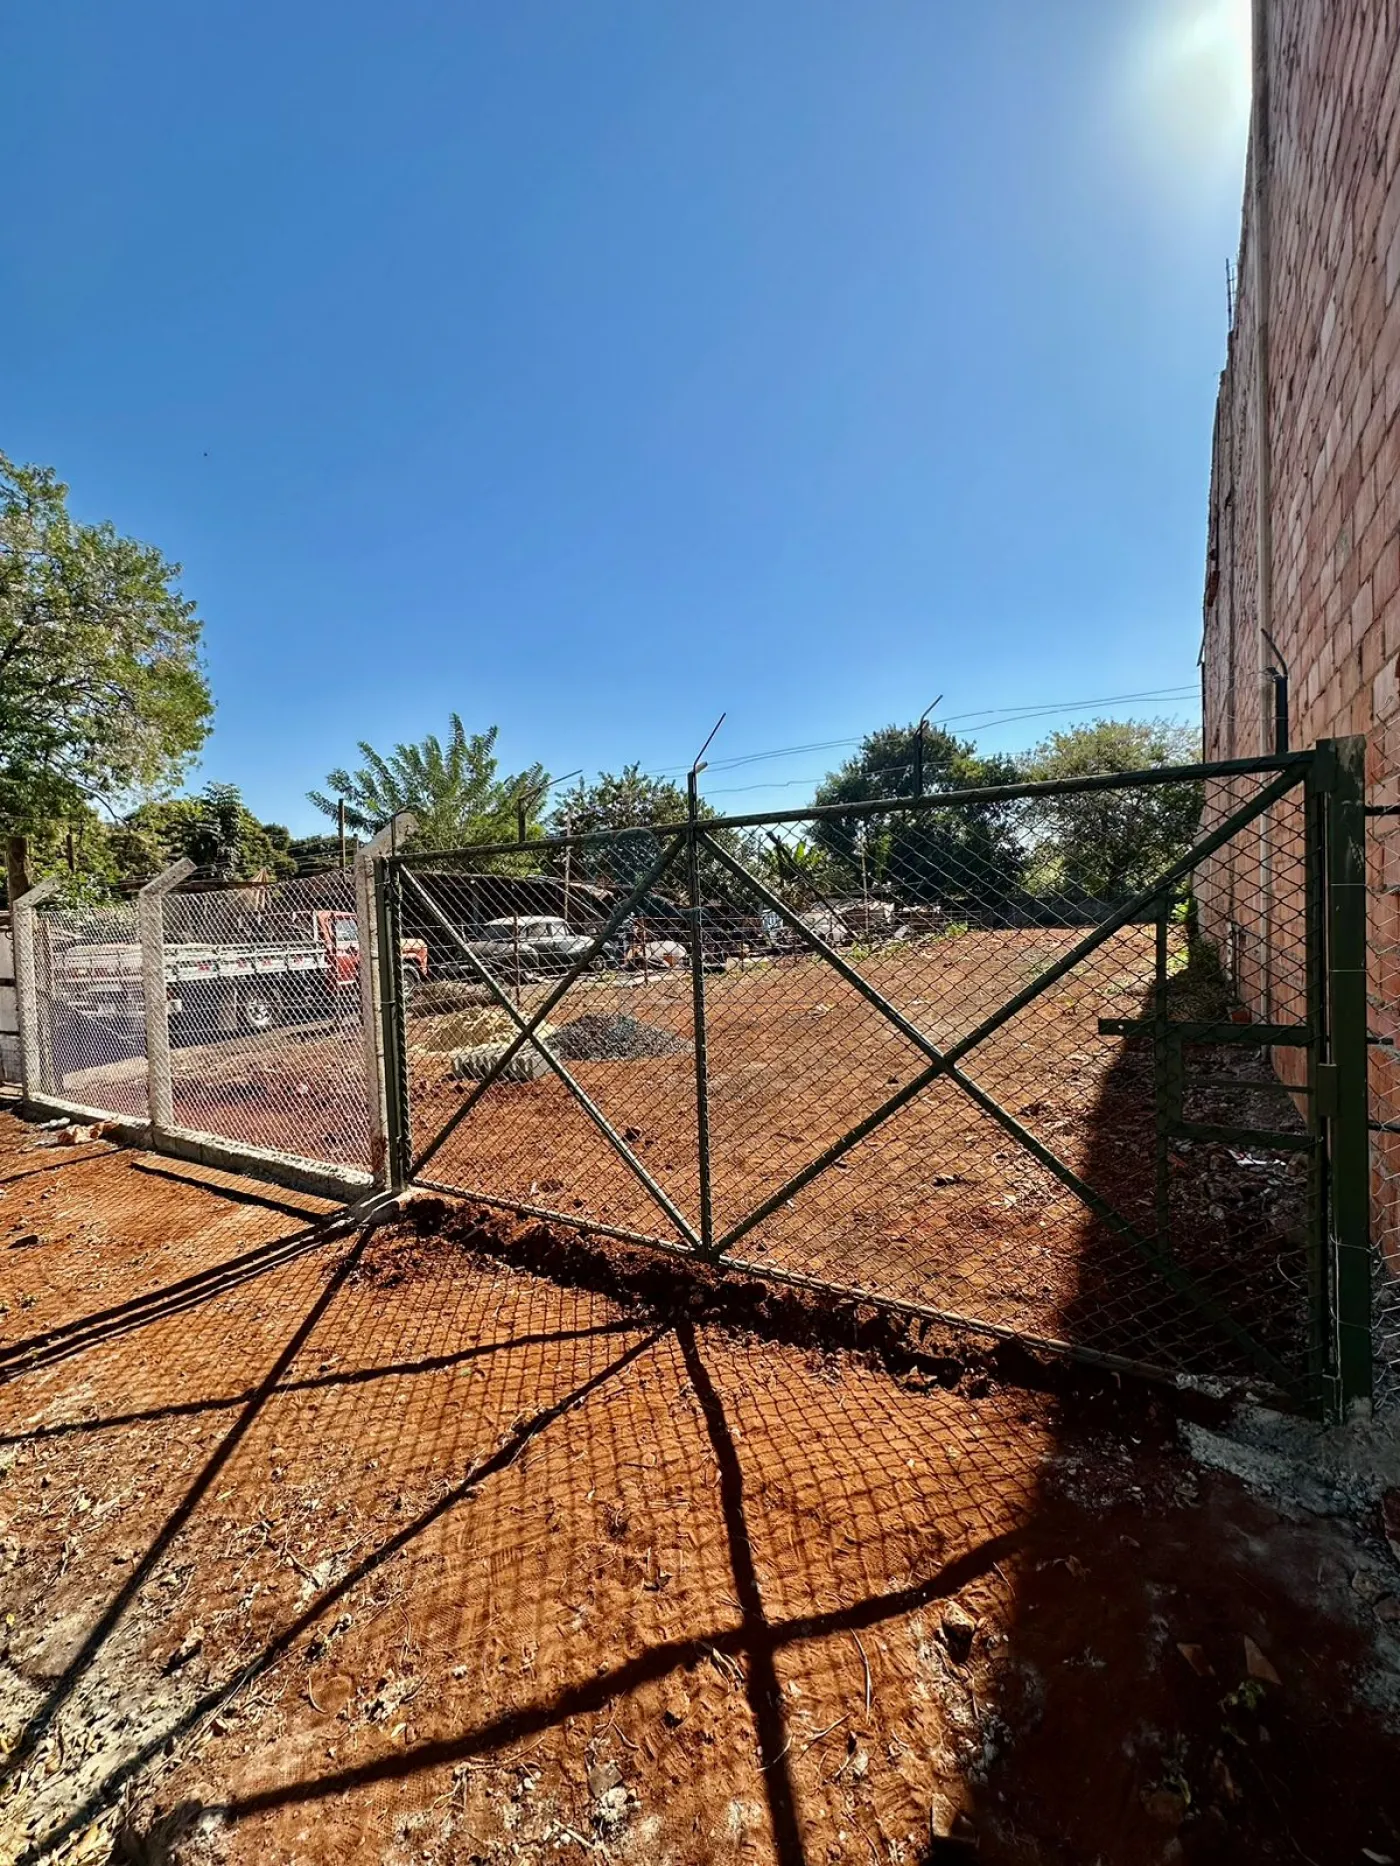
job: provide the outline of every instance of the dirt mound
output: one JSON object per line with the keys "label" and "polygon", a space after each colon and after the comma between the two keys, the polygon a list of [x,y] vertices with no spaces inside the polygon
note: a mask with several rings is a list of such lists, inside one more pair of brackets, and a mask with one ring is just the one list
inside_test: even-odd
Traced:
{"label": "dirt mound", "polygon": [[446,980],[432,979],[418,987],[411,995],[408,1011],[412,1017],[428,1016],[493,1004],[492,994],[484,984],[465,980]]}
{"label": "dirt mound", "polygon": [[692,1045],[670,1032],[624,1014],[587,1013],[558,1029],[549,1046],[562,1060],[628,1060],[677,1054],[689,1051]]}
{"label": "dirt mound", "polygon": [[[414,1030],[413,1049],[439,1054],[510,1040],[517,1034],[517,1025],[499,1006],[478,1006],[460,1009],[450,1014],[423,1020],[422,1025]],[[541,1026],[541,1035],[548,1035],[551,1026]]]}
{"label": "dirt mound", "polygon": [[1201,1394],[1144,1383],[1125,1390],[1120,1377],[1010,1340],[987,1340],[847,1297],[757,1277],[743,1267],[628,1244],[620,1240],[425,1193],[387,1230],[392,1250],[461,1250],[567,1287],[591,1289],[626,1308],[669,1323],[717,1324],[804,1349],[819,1358],[844,1351],[854,1353],[914,1389],[942,1386],[978,1398],[1006,1384],[1071,1397],[1114,1420],[1183,1417],[1218,1427],[1226,1413],[1225,1403]]}

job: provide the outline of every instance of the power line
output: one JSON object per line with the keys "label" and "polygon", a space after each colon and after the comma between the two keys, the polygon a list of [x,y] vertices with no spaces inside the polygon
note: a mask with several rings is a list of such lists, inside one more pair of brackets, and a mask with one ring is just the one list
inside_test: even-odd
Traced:
{"label": "power line", "polygon": [[[1144,701],[1163,701],[1198,697],[1194,685],[1060,702],[1052,705],[1037,703],[1015,708],[986,708],[954,715],[944,715],[931,722],[940,727],[977,721],[972,730],[990,730],[996,726],[1088,708]],[[753,763],[853,747],[863,742],[863,736],[800,744],[710,760],[710,770],[715,771],[733,769]],[[656,775],[669,775],[686,771],[688,766],[658,767]],[[791,780],[796,783],[810,780]]]}

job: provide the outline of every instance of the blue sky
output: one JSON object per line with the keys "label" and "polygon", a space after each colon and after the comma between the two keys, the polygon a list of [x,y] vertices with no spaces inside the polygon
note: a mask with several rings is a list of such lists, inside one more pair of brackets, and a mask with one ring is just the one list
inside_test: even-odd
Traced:
{"label": "blue sky", "polygon": [[[319,823],[303,794],[364,737],[381,745],[441,728],[452,707],[474,728],[499,722],[506,766],[676,768],[727,710],[715,758],[848,739],[945,696],[940,716],[1191,686],[1195,677],[1211,413],[1225,335],[1224,263],[1236,244],[1247,100],[1247,2],[1223,0],[475,0],[46,0],[0,20],[0,159],[9,178],[10,234],[0,255],[0,447],[59,468],[81,516],[106,517],[178,558],[203,616],[219,719],[202,774],[238,783],[257,812],[306,832]],[[710,797],[738,809],[801,799],[840,749],[709,771]],[[1051,723],[1038,718],[980,734],[988,748],[1018,749]],[[1192,713],[1190,701],[1110,709]]]}

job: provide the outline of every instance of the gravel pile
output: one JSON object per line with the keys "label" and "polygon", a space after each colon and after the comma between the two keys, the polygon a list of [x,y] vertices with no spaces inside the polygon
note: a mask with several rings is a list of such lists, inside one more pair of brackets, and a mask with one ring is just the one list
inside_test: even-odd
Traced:
{"label": "gravel pile", "polygon": [[647,1024],[625,1014],[588,1013],[559,1028],[550,1041],[550,1047],[561,1060],[627,1060],[676,1054],[688,1051],[692,1045],[667,1030]]}

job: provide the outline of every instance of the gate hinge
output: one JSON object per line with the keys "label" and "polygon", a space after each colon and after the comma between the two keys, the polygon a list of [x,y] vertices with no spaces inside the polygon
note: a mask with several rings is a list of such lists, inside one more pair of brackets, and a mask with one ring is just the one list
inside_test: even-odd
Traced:
{"label": "gate hinge", "polygon": [[1337,1114],[1339,1095],[1339,1073],[1337,1064],[1317,1064],[1315,1071],[1315,1088],[1314,1111],[1319,1118],[1329,1118]]}

